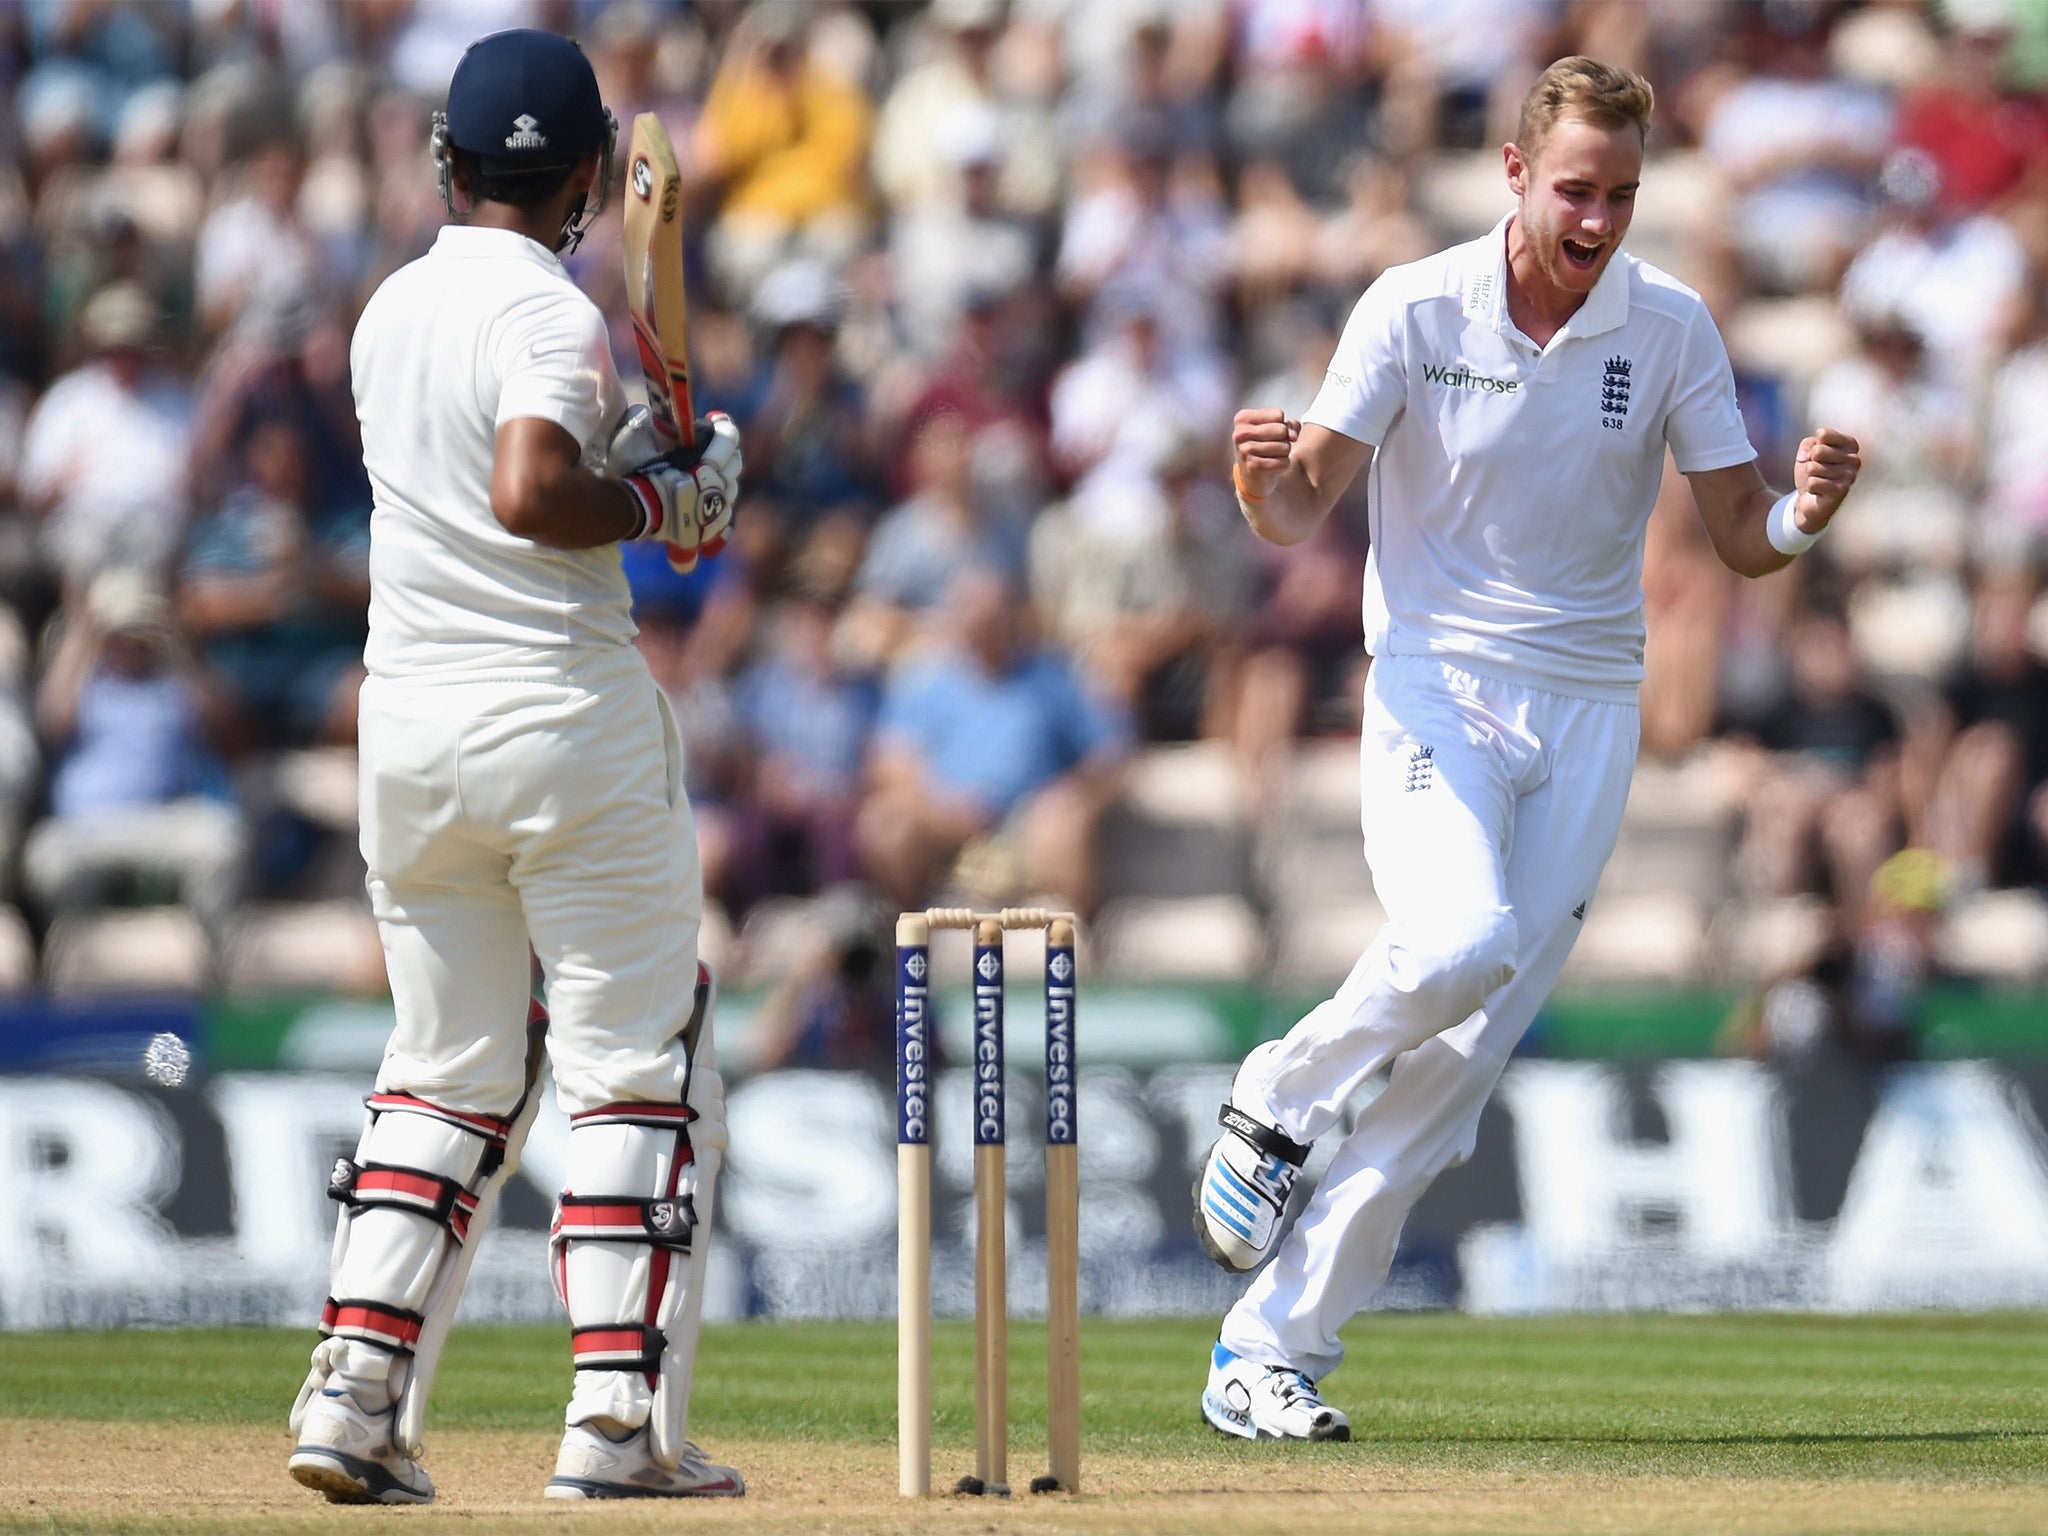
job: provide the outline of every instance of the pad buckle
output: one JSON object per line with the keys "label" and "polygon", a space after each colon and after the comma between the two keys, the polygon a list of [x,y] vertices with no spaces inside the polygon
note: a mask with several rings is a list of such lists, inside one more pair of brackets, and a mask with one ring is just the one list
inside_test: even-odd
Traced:
{"label": "pad buckle", "polygon": [[358,1163],[344,1157],[337,1158],[329,1178],[327,1196],[351,1208],[382,1206],[419,1213],[445,1228],[459,1244],[464,1242],[480,1196],[455,1178],[425,1170],[374,1162]]}
{"label": "pad buckle", "polygon": [[355,1189],[362,1170],[358,1164],[346,1156],[337,1156],[329,1176],[326,1192],[328,1198],[347,1205],[355,1204]]}
{"label": "pad buckle", "polygon": [[560,1198],[554,1233],[562,1240],[639,1243],[688,1254],[697,1220],[693,1198],[688,1194],[641,1199],[637,1198],[564,1193]]}

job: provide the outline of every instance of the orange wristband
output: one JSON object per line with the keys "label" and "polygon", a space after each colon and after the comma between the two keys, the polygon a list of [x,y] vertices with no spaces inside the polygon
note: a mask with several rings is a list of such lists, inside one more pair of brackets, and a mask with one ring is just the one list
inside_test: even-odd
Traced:
{"label": "orange wristband", "polygon": [[1267,499],[1266,495],[1250,493],[1243,483],[1240,464],[1234,461],[1232,467],[1232,477],[1236,494],[1246,502],[1257,503]]}

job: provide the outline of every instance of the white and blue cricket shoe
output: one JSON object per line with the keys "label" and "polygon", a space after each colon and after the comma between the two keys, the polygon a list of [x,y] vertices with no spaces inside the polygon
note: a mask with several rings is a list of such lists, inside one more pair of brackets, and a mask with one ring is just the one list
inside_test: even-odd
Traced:
{"label": "white and blue cricket shoe", "polygon": [[543,1492],[546,1499],[573,1501],[624,1499],[738,1497],[745,1494],[745,1480],[735,1468],[712,1463],[694,1443],[685,1440],[676,1468],[664,1468],[654,1460],[649,1432],[644,1425],[615,1439],[592,1424],[579,1424],[567,1428],[559,1451],[556,1471]]}
{"label": "white and blue cricket shoe", "polygon": [[396,1448],[393,1442],[394,1408],[367,1411],[344,1389],[329,1386],[296,1406],[291,1423],[297,1440],[287,1466],[295,1481],[324,1494],[331,1503],[425,1504],[434,1500],[434,1484],[424,1468]]}
{"label": "white and blue cricket shoe", "polygon": [[1210,1148],[1194,1187],[1195,1229],[1206,1254],[1224,1269],[1238,1274],[1255,1268],[1272,1253],[1290,1196],[1310,1149],[1233,1105],[1225,1104],[1218,1117],[1226,1132]]}
{"label": "white and blue cricket shoe", "polygon": [[1348,1442],[1351,1437],[1347,1415],[1323,1402],[1314,1383],[1293,1367],[1262,1364],[1241,1358],[1219,1343],[1213,1347],[1211,1365],[1201,1405],[1204,1421],[1221,1433],[1248,1439]]}

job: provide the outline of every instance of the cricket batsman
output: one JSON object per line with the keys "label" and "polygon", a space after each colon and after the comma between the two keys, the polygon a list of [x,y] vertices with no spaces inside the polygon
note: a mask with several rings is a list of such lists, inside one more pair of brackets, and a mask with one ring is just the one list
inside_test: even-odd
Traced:
{"label": "cricket batsman", "polygon": [[361,840],[397,1014],[355,1156],[337,1162],[328,1191],[341,1205],[320,1342],[292,1415],[291,1475],[337,1502],[426,1503],[435,1489],[419,1462],[426,1398],[473,1253],[535,1113],[540,1030],[529,1031],[529,946],[545,977],[544,1045],[571,1128],[551,1248],[552,1276],[571,1318],[575,1377],[550,1499],[742,1494],[744,1481],[687,1440],[687,1410],[725,1118],[711,1032],[712,977],[697,959],[701,876],[675,721],[635,648],[619,542],[659,537],[681,556],[715,552],[730,526],[742,465],[737,429],[723,416],[697,423],[693,445],[658,458],[615,373],[603,317],[558,260],[605,206],[617,130],[588,62],[565,38],[512,30],[477,41],[457,64],[431,143],[444,201],[459,221],[375,292],[352,339],[353,386],[373,494],[370,625],[361,708]]}
{"label": "cricket batsman", "polygon": [[[1503,161],[1517,207],[1486,236],[1381,275],[1355,306],[1315,401],[1299,423],[1270,408],[1235,415],[1233,471],[1243,514],[1260,538],[1287,545],[1309,537],[1368,462],[1373,473],[1364,611],[1369,651],[1361,757],[1363,848],[1388,919],[1335,995],[1241,1064],[1195,1190],[1197,1229],[1213,1258],[1233,1272],[1263,1267],[1222,1323],[1201,1405],[1212,1427],[1245,1438],[1348,1440],[1350,1422],[1316,1390],[1343,1357],[1338,1331],[1384,1283],[1406,1215],[1437,1174],[1472,1152],[1482,1104],[1563,967],[1616,838],[1638,748],[1644,534],[1669,446],[1720,561],[1745,577],[1775,572],[1820,538],[1858,476],[1858,443],[1822,426],[1800,444],[1789,494],[1768,489],[1745,435],[1725,347],[1698,294],[1621,250],[1641,176],[1653,91],[1637,74],[1583,56],[1554,62],[1531,88]],[[1282,1236],[1282,1214],[1309,1149],[1368,1080],[1389,1067],[1391,1080],[1362,1110],[1297,1223]]]}

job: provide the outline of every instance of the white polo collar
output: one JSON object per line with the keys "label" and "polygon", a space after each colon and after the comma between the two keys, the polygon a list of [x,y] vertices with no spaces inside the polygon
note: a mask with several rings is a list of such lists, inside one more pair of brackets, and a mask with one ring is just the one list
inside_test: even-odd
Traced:
{"label": "white polo collar", "polygon": [[434,255],[459,259],[520,259],[529,261],[554,273],[567,275],[557,255],[530,238],[515,231],[495,228],[449,224],[440,230],[432,249]]}
{"label": "white polo collar", "polygon": [[[1507,280],[1506,231],[1515,214],[1505,214],[1481,244],[1484,255],[1473,262],[1466,278],[1463,313],[1504,334],[1514,327],[1506,306]],[[1559,335],[1585,339],[1625,325],[1629,314],[1628,273],[1618,249],[1585,301],[1560,330]]]}

